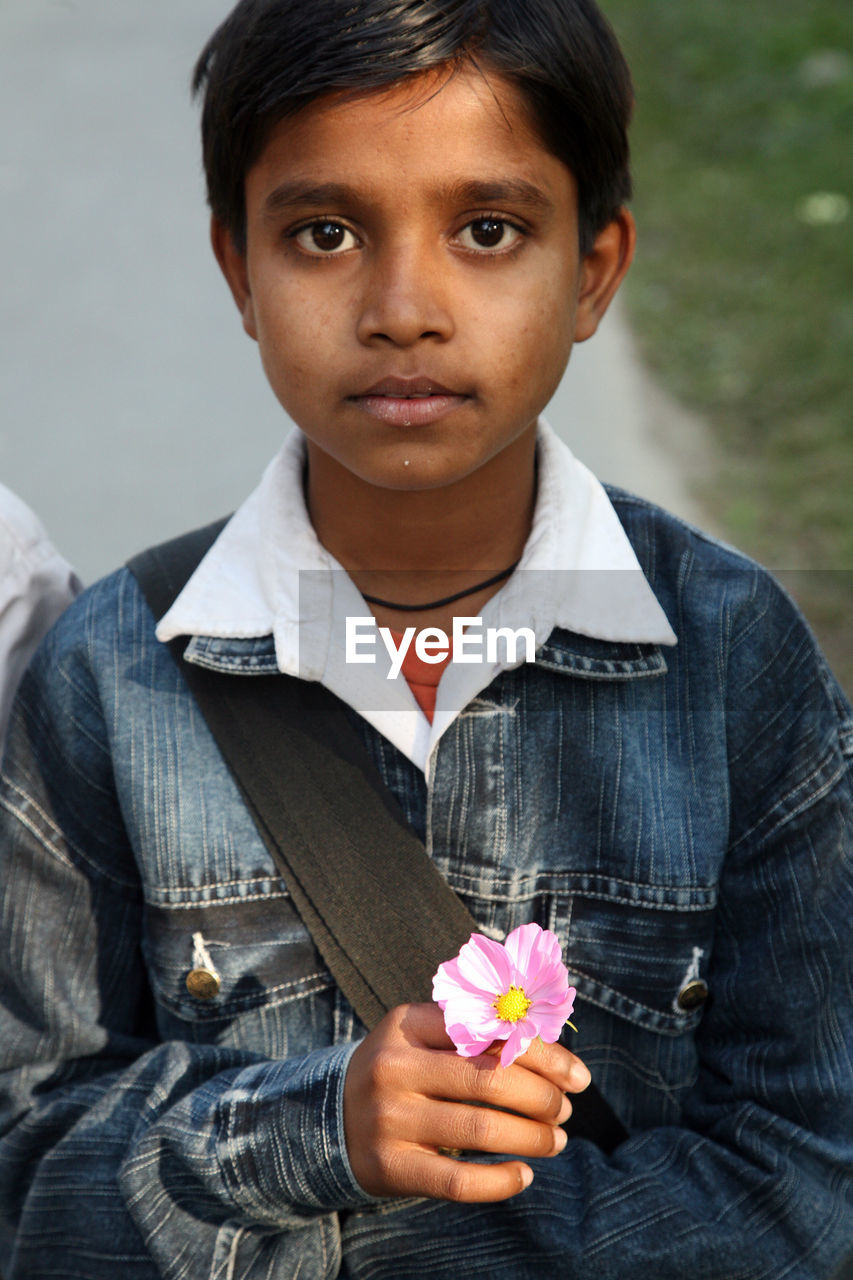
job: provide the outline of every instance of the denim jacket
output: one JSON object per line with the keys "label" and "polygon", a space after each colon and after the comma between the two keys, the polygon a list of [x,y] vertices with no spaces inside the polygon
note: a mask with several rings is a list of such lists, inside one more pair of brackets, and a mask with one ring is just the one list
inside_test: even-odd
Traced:
{"label": "denim jacket", "polygon": [[[486,932],[498,936],[531,919],[558,932],[578,997],[570,1039],[631,1134],[610,1158],[580,1139],[553,1160],[534,1161],[533,1187],[500,1206],[372,1199],[357,1186],[348,1162],[342,1127],[343,1074],[363,1029],[320,961],[169,652],[154,639],[152,618],[127,570],[96,584],[61,619],[36,658],[19,696],[1,787],[0,1214],[6,1225],[6,1277],[248,1279],[265,1277],[522,1278],[551,1274],[585,1280],[638,1276],[653,1280],[839,1280],[853,1268],[853,1092],[850,921],[853,917],[853,716],[796,609],[772,579],[750,562],[634,497],[611,494],[647,577],[680,639],[676,649],[602,642],[555,630],[533,663],[504,673],[467,706],[437,746],[430,780],[364,722],[366,745],[440,868]],[[239,677],[276,668],[269,639],[202,643],[200,658]],[[220,989],[207,1000],[189,993],[185,979],[202,956],[219,972]]]}

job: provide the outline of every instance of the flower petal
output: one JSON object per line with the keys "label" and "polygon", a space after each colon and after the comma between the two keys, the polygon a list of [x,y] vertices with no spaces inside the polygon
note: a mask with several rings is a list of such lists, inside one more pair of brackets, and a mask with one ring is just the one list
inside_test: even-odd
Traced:
{"label": "flower petal", "polygon": [[468,990],[467,985],[459,973],[458,956],[441,964],[433,978],[433,999],[441,1004],[449,999],[459,990]]}
{"label": "flower petal", "polygon": [[565,1001],[569,989],[567,973],[564,966],[560,964],[559,969],[552,972],[550,968],[526,988],[527,995],[537,1003],[557,1004]]}
{"label": "flower petal", "polygon": [[452,1024],[461,1024],[467,1027],[472,1039],[501,1037],[504,1033],[505,1024],[497,1018],[495,1009],[491,1005],[471,997],[460,997],[446,1001],[443,1008],[446,1029]]}
{"label": "flower petal", "polygon": [[[505,1067],[524,1053],[537,1035],[550,1044],[557,1041],[573,1009],[576,990],[568,985],[568,974],[563,964],[559,939],[555,934],[532,922],[511,932],[504,946],[481,934],[473,934],[454,959],[441,964],[433,979],[433,997],[442,1009],[447,1033],[461,1055],[470,1057],[483,1052],[495,1041],[503,1041],[500,1061]],[[518,987],[530,1002],[525,1014],[514,1023],[497,1015],[496,1002],[512,986]]]}
{"label": "flower petal", "polygon": [[464,1025],[454,1025],[446,1028],[448,1035],[453,1042],[457,1052],[460,1056],[469,1057],[478,1056],[486,1051],[494,1041],[494,1036],[485,1039],[473,1038],[470,1033],[469,1028]]}
{"label": "flower petal", "polygon": [[[512,962],[520,972],[525,974],[530,970],[532,958],[536,951],[543,931],[537,923],[529,923],[518,927],[506,937],[505,948]],[[538,961],[533,962],[538,968]]]}
{"label": "flower petal", "polygon": [[562,961],[562,953],[559,939],[552,931],[541,929],[538,925],[533,923],[516,928],[508,937],[506,945],[508,953],[516,970],[517,981],[531,997],[543,985],[548,984],[559,975],[567,984],[566,971]]}
{"label": "flower petal", "polygon": [[530,1020],[535,1023],[539,1035],[545,1043],[556,1043],[562,1033],[569,1015],[563,1016],[563,1011],[559,1009],[555,1011],[547,1010],[538,1010],[530,1009]]}
{"label": "flower petal", "polygon": [[522,1019],[514,1026],[512,1031],[505,1041],[500,1058],[501,1066],[506,1067],[510,1065],[527,1050],[529,1046],[536,1037],[537,1029],[528,1019]]}
{"label": "flower petal", "polygon": [[512,967],[506,951],[502,945],[483,935],[472,934],[470,940],[460,950],[458,958],[458,970],[461,980],[472,989],[491,994],[492,998],[506,990],[513,980]]}

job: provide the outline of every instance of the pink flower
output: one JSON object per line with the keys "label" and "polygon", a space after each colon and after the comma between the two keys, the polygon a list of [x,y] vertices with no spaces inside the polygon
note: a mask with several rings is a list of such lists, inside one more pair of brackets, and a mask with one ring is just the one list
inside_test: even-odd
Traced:
{"label": "pink flower", "polygon": [[446,1030],[461,1056],[475,1056],[485,1051],[494,1041],[505,1041],[500,1060],[502,1066],[508,1066],[529,1047],[536,1035],[551,1043],[557,1040],[573,1009],[576,988],[568,986],[568,974],[562,962],[560,942],[554,933],[531,922],[512,931],[503,945],[475,932],[455,958],[440,965],[433,979],[433,998],[443,1010]]}

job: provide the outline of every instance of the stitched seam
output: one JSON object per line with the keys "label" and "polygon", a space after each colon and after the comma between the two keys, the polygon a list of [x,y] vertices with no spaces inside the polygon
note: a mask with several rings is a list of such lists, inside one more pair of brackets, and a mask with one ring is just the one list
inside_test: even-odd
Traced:
{"label": "stitched seam", "polygon": [[[318,971],[311,974],[296,978],[271,986],[264,986],[261,992],[248,996],[233,996],[224,998],[230,1006],[237,1005],[251,1005],[258,1002],[258,997],[289,991],[296,993],[301,993],[303,987],[310,983],[322,980],[325,986],[331,985],[329,971]],[[164,998],[174,1002],[174,998],[165,993]],[[183,998],[176,1002],[183,1005]]]}
{"label": "stitched seam", "polygon": [[[553,880],[564,880],[581,879],[587,877],[594,880],[605,880],[610,884],[621,885],[627,888],[636,887],[668,893],[673,892],[672,886],[658,883],[639,883],[632,880],[608,875],[604,876],[596,872],[586,873],[581,871],[565,872],[554,871],[543,874],[542,879]],[[692,883],[678,886],[676,892],[684,891],[696,893],[716,893],[716,885],[709,885]],[[457,874],[457,879],[467,879],[476,883],[476,877],[468,876],[463,871]],[[514,881],[505,879],[497,883],[513,885]]]}
{"label": "stitched seam", "polygon": [[[816,791],[810,792],[789,812],[779,817],[761,838],[767,840],[828,794],[842,780],[846,773],[845,767],[838,767]],[[812,773],[801,782],[791,788],[760,820],[755,823],[730,846],[734,850],[766,824],[772,821],[772,815],[787,803],[797,793],[807,788],[822,775],[825,765],[824,761],[815,767]]]}
{"label": "stitched seam", "polygon": [[[330,975],[318,975],[313,980],[312,986],[307,978],[303,987],[282,994],[279,987],[265,988],[253,998],[245,997],[226,998],[224,1005],[218,1005],[209,1011],[201,1006],[197,1007],[197,1017],[188,1016],[191,1007],[186,1001],[158,990],[154,996],[160,1004],[180,1017],[182,1021],[193,1025],[219,1023],[228,1024],[239,1014],[247,1010],[258,1009],[267,1009],[273,1006],[296,1002],[325,990],[333,989],[335,985]],[[280,992],[277,999],[266,998]]]}
{"label": "stitched seam", "polygon": [[692,1029],[700,1020],[700,1013],[686,1014],[677,1017],[672,1013],[653,1008],[573,968],[569,968],[570,978],[578,983],[577,998],[593,1005],[614,1016],[630,1017],[611,1004],[589,994],[589,989],[582,990],[582,982],[594,983],[597,988],[611,996],[622,1006],[626,1006],[649,1015],[658,1024],[654,1029],[659,1032],[665,1028],[677,1034]]}
{"label": "stitched seam", "polygon": [[278,674],[278,667],[274,658],[241,656],[215,655],[210,656],[194,653],[186,656],[185,660],[196,666],[215,672],[248,676]]}
{"label": "stitched seam", "polygon": [[0,805],[34,836],[41,847],[63,865],[73,870],[79,870],[66,850],[71,850],[88,867],[102,878],[125,889],[136,889],[136,881],[125,880],[112,874],[92,859],[82,850],[71,842],[67,838],[34,799],[8,779],[4,778],[7,787],[18,795],[26,809],[33,809],[49,830],[44,831],[33,820],[29,813],[0,793]]}
{"label": "stitched seam", "polygon": [[[678,913],[700,913],[715,910],[716,898],[700,903],[688,903],[684,904],[653,902],[647,900],[578,890],[571,896],[654,911]],[[530,901],[549,891],[545,889],[500,894],[483,890],[467,889],[471,895],[482,901],[499,903],[519,901]]]}
{"label": "stitched seam", "polygon": [[[47,812],[38,802],[38,801],[6,775],[2,773],[2,781],[6,788],[17,796],[20,803],[35,812],[55,838],[62,839],[62,833],[60,829]],[[2,801],[9,812],[19,814],[20,810],[12,804],[7,804]]]}
{"label": "stitched seam", "polygon": [[537,660],[537,665],[543,669],[557,672],[566,675],[593,681],[606,682],[623,681],[629,679],[641,679],[657,677],[667,673],[668,668],[665,664],[655,668],[633,668],[628,670],[614,671],[607,671],[565,664],[559,664],[545,660]]}
{"label": "stitched seam", "polygon": [[240,906],[241,902],[257,902],[275,899],[289,899],[289,893],[242,893],[227,897],[204,897],[204,890],[199,890],[199,897],[193,902],[168,902],[149,899],[150,905],[171,911],[190,911],[200,908],[214,908],[214,906]]}
{"label": "stitched seam", "polygon": [[668,1096],[675,1104],[681,1106],[678,1094],[693,1086],[698,1076],[698,1067],[692,1067],[688,1074],[675,1081],[668,1081],[658,1070],[638,1061],[635,1057],[618,1047],[606,1042],[587,1044],[584,1048],[584,1061],[590,1068],[603,1066],[626,1072],[655,1090]]}
{"label": "stitched seam", "polygon": [[[490,880],[487,887],[482,887],[482,877],[470,876],[462,871],[446,871],[447,879],[460,886],[460,890],[487,901],[503,901],[509,898],[530,900],[544,893],[557,891],[568,892],[573,887],[574,896],[655,910],[697,912],[713,909],[716,904],[718,892],[716,885],[680,885],[676,887],[661,885],[638,885],[632,881],[606,877],[608,883],[641,890],[639,895],[612,893],[603,888],[583,886],[584,872],[553,872],[534,880],[529,885],[508,879],[496,881]],[[673,893],[691,895],[693,900],[685,902],[652,900],[650,894],[656,892],[672,897]]]}
{"label": "stitched seam", "polygon": [[205,881],[204,888],[226,888],[243,885],[257,885],[266,884],[278,877],[269,875],[243,878],[237,877],[231,879],[211,881]]}

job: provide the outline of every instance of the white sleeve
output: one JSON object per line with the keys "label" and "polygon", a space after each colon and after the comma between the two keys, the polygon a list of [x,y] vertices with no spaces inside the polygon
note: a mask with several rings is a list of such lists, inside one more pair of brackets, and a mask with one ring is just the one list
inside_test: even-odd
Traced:
{"label": "white sleeve", "polygon": [[0,484],[0,748],[4,739],[11,704],[20,679],[38,643],[52,624],[82,588],[79,580],[69,564],[55,550],[39,520],[25,503],[4,486]]}

